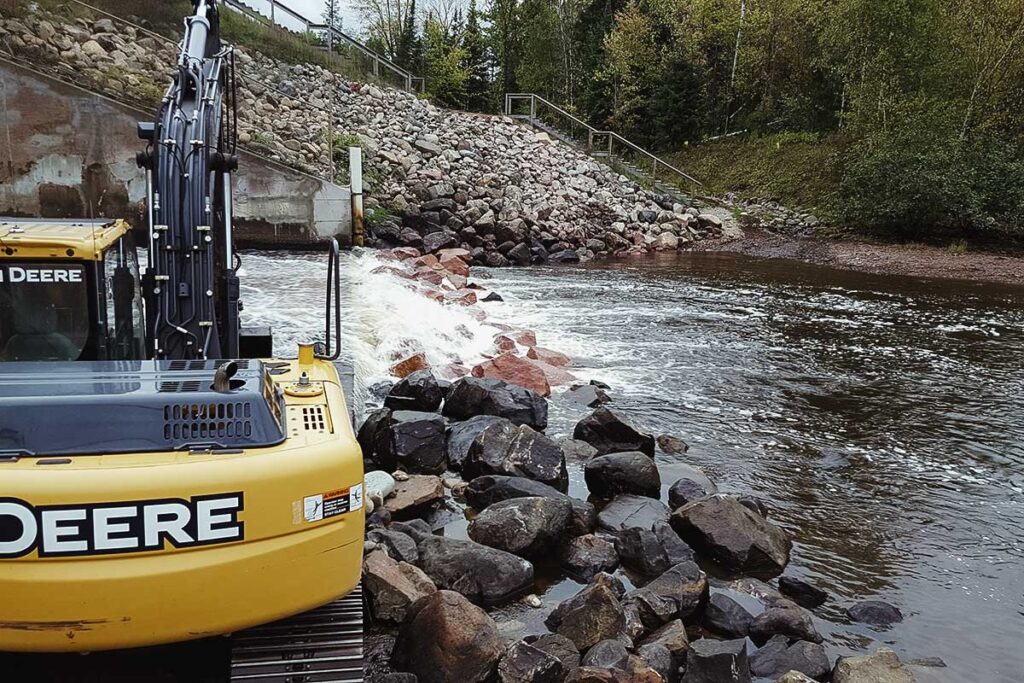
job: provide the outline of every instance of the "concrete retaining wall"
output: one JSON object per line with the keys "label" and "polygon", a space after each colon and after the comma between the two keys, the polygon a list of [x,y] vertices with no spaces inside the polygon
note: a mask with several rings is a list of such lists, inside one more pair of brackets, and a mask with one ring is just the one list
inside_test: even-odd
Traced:
{"label": "concrete retaining wall", "polygon": [[[145,226],[145,176],[135,163],[135,154],[143,147],[136,135],[136,121],[153,119],[157,113],[140,111],[16,65],[0,61],[0,215],[47,217],[99,217],[124,218],[138,226]],[[243,151],[235,178],[235,236],[240,246],[301,247],[335,235],[344,244],[351,243],[351,211],[348,188],[339,186]]]}

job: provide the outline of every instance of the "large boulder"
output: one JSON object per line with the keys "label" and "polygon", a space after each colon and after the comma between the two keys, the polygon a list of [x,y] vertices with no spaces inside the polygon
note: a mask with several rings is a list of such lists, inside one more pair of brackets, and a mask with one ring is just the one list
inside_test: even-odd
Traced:
{"label": "large boulder", "polygon": [[696,613],[707,602],[708,586],[706,576],[694,562],[682,562],[671,568],[649,583],[626,594],[623,601],[627,605],[634,605],[642,622],[647,629],[655,629],[677,618],[686,620]]}
{"label": "large boulder", "polygon": [[586,667],[609,668],[615,668],[624,669],[628,661],[630,654],[621,640],[607,639],[594,644],[583,656],[581,660],[581,665]]}
{"label": "large boulder", "polygon": [[676,533],[667,522],[658,522],[650,529],[635,527],[628,528],[615,535],[615,547],[623,565],[635,570],[646,576],[659,575],[674,565],[695,559],[693,551]]}
{"label": "large boulder", "polygon": [[781,576],[778,581],[780,592],[793,600],[802,607],[812,609],[820,606],[828,600],[828,594],[824,591],[799,578],[788,576]]}
{"label": "large boulder", "polygon": [[800,640],[791,640],[781,635],[776,635],[749,658],[751,673],[759,677],[778,677],[790,671],[796,671],[815,679],[824,678],[831,670],[829,659],[822,645]]}
{"label": "large boulder", "polygon": [[410,475],[406,480],[396,482],[393,494],[384,501],[384,507],[395,520],[407,520],[430,512],[444,497],[444,487],[440,478],[433,475]]}
{"label": "large boulder", "polygon": [[473,367],[471,373],[475,377],[498,379],[530,390],[544,397],[550,396],[551,388],[545,373],[537,362],[517,355],[513,352],[505,352],[491,359],[485,361]]}
{"label": "large boulder", "polygon": [[547,426],[548,408],[546,400],[533,391],[495,379],[465,377],[453,382],[444,404],[443,414],[453,420],[465,420],[477,415],[493,415],[505,418],[518,425],[526,425],[542,431]]}
{"label": "large boulder", "polygon": [[574,643],[563,635],[551,633],[537,636],[529,636],[523,640],[530,645],[545,652],[559,660],[562,665],[563,671],[568,672],[578,667],[580,662],[580,652]]}
{"label": "large boulder", "polygon": [[567,487],[568,479],[564,455],[558,444],[550,438],[526,425],[514,425],[508,421],[486,427],[474,440],[469,449],[468,455],[463,464],[463,476],[469,480],[484,475],[520,476],[547,484],[561,490]]}
{"label": "large boulder", "polygon": [[382,429],[377,435],[376,444],[377,448],[373,456],[374,461],[385,469],[391,470],[399,468],[411,473],[426,474],[440,474],[446,470],[445,453],[445,425],[443,417],[435,413],[400,410],[391,413],[390,424]]}
{"label": "large boulder", "polygon": [[742,639],[721,641],[704,638],[691,643],[687,658],[687,669],[681,683],[750,683],[751,677],[746,648],[746,641]]}
{"label": "large boulder", "polygon": [[815,643],[820,643],[824,640],[817,630],[809,613],[789,602],[789,606],[782,606],[770,607],[750,621],[749,636],[755,643],[760,644],[765,642],[775,635],[783,635],[791,638],[809,641]]}
{"label": "large boulder", "polygon": [[728,569],[755,575],[773,576],[780,574],[788,563],[792,541],[786,532],[744,506],[734,498],[717,495],[698,500],[679,508],[672,516],[672,525],[683,539],[699,553],[705,554]]}
{"label": "large boulder", "polygon": [[465,499],[473,509],[480,512],[498,501],[531,496],[537,496],[569,500],[572,510],[572,516],[567,529],[567,535],[572,536],[584,535],[592,531],[596,524],[596,511],[592,504],[569,496],[548,485],[522,477],[514,477],[495,475],[475,477],[464,490]]}
{"label": "large boulder", "polygon": [[524,557],[536,557],[549,552],[556,543],[563,537],[572,513],[572,507],[568,500],[542,497],[525,497],[501,501],[488,507],[470,522],[468,532],[469,537],[479,543]]}
{"label": "large boulder", "polygon": [[846,657],[839,657],[832,672],[832,683],[915,683],[915,676],[906,666],[901,663],[896,653],[890,649],[883,647],[871,655]]}
{"label": "large boulder", "polygon": [[641,641],[641,645],[648,645],[657,644],[665,647],[673,657],[676,662],[682,662],[689,647],[689,639],[683,621],[676,619],[668,622],[647,636]]}
{"label": "large boulder", "polygon": [[390,557],[396,560],[403,561],[413,564],[418,563],[417,541],[410,536],[395,529],[387,529],[379,528],[368,531],[366,535],[366,541],[375,544]]}
{"label": "large boulder", "polygon": [[423,540],[419,546],[421,568],[440,588],[457,591],[473,601],[487,605],[498,604],[527,591],[533,585],[533,564],[515,555],[471,541],[432,536]]}
{"label": "large boulder", "polygon": [[450,469],[460,472],[467,457],[471,445],[476,438],[484,429],[498,423],[507,422],[505,418],[489,415],[478,415],[463,421],[451,423],[448,428],[446,442],[447,461]]}
{"label": "large boulder", "polygon": [[710,478],[699,468],[685,465],[674,465],[674,471],[680,476],[672,485],[669,490],[669,506],[673,510],[710,495],[718,493],[718,488]]}
{"label": "large boulder", "polygon": [[604,530],[615,535],[628,528],[639,528],[652,530],[658,522],[667,522],[671,516],[668,509],[662,502],[650,498],[628,494],[624,494],[616,497],[605,506],[598,514],[598,525]]}
{"label": "large boulder", "polygon": [[502,683],[562,683],[565,673],[562,663],[557,657],[524,641],[517,641],[508,647],[498,665],[498,680]]}
{"label": "large boulder", "polygon": [[409,374],[394,385],[390,390],[384,401],[385,407],[395,410],[406,410],[432,412],[438,410],[444,397],[444,392],[433,374],[428,370],[421,370]]}
{"label": "large boulder", "polygon": [[619,558],[613,542],[592,534],[585,534],[572,539],[564,552],[563,565],[567,573],[576,578],[590,582],[598,573],[615,571],[619,564]]}
{"label": "large boulder", "polygon": [[598,456],[586,463],[584,471],[585,481],[591,493],[599,497],[610,498],[620,494],[633,494],[656,498],[660,496],[661,481],[657,466],[650,457],[638,451],[613,453]]}
{"label": "large boulder", "polygon": [[357,440],[360,446],[364,458],[375,462],[375,454],[384,435],[392,423],[392,410],[388,408],[381,408],[370,412],[359,429],[357,435]]}
{"label": "large boulder", "polygon": [[363,584],[367,592],[371,611],[376,619],[398,623],[402,623],[406,618],[409,609],[416,601],[433,593],[437,590],[433,582],[418,568],[404,561],[397,561],[380,551],[373,551],[365,557],[363,567]]}
{"label": "large boulder", "polygon": [[626,422],[607,408],[600,407],[578,422],[575,427],[573,437],[591,444],[598,451],[598,455],[620,452],[639,451],[653,457],[655,450],[655,441],[652,435],[640,432]]}
{"label": "large boulder", "polygon": [[496,625],[489,615],[456,592],[441,590],[420,600],[413,605],[399,631],[394,650],[393,663],[398,668],[415,674],[420,683],[481,682],[489,680],[493,676],[504,647]]}
{"label": "large boulder", "polygon": [[574,596],[560,603],[546,618],[545,623],[552,631],[570,639],[580,651],[584,651],[600,641],[623,637],[626,624],[622,606],[614,590],[604,583],[595,582],[586,587]]}
{"label": "large boulder", "polygon": [[704,616],[704,625],[709,629],[719,634],[732,638],[742,638],[747,636],[750,630],[750,625],[754,618],[752,614],[738,602],[721,592],[711,592]]}

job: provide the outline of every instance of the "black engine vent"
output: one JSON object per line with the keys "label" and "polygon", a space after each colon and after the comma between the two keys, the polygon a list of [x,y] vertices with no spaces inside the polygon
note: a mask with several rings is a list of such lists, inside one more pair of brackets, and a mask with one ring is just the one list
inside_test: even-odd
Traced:
{"label": "black engine vent", "polygon": [[198,381],[163,381],[158,384],[158,391],[164,393],[170,393],[193,392],[199,391],[201,383]]}

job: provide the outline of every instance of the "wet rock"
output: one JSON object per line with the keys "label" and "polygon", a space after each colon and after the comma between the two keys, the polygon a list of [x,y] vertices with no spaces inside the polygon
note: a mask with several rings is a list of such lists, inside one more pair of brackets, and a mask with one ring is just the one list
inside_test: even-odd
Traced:
{"label": "wet rock", "polygon": [[689,447],[687,443],[682,439],[668,434],[663,434],[656,437],[656,442],[659,448],[665,453],[671,455],[686,453]]}
{"label": "wet rock", "polygon": [[585,465],[584,477],[589,490],[596,496],[610,498],[620,494],[632,494],[656,498],[660,496],[661,481],[657,466],[650,457],[638,451],[632,452],[612,453],[595,457]]}
{"label": "wet rock", "polygon": [[754,616],[740,604],[723,593],[717,592],[711,592],[704,616],[704,623],[707,628],[719,634],[733,638],[742,638],[748,635]]}
{"label": "wet rock", "polygon": [[635,570],[646,576],[654,576],[659,575],[679,563],[694,560],[693,550],[685,543],[667,523],[658,522],[650,530],[636,527],[626,529],[615,535],[615,547],[623,565]]}
{"label": "wet rock", "polygon": [[638,431],[610,410],[602,407],[597,409],[592,413],[578,422],[574,430],[574,438],[587,442],[597,449],[599,455],[618,452],[639,451],[653,457],[655,444],[653,436]]}
{"label": "wet rock", "polygon": [[612,589],[603,584],[595,583],[586,587],[574,596],[560,603],[546,618],[545,623],[551,630],[570,639],[580,651],[584,651],[602,640],[615,639],[622,635],[625,627],[625,619],[622,606]]}
{"label": "wet rock", "polygon": [[594,644],[583,656],[581,660],[581,666],[601,668],[624,668],[629,658],[629,652],[620,640],[607,639]]}
{"label": "wet rock", "polygon": [[391,388],[384,401],[385,407],[395,410],[406,410],[432,412],[438,410],[444,397],[443,391],[432,373],[428,370],[421,370],[412,373],[403,378]]}
{"label": "wet rock", "polygon": [[463,475],[469,479],[487,475],[520,476],[546,484],[561,490],[566,488],[568,480],[564,455],[558,444],[545,435],[525,425],[517,426],[507,422],[487,426],[473,441],[463,465]]}
{"label": "wet rock", "polygon": [[623,603],[635,605],[641,620],[647,629],[656,629],[677,618],[685,620],[694,615],[707,600],[708,586],[705,575],[694,562],[682,562],[671,568],[649,583],[626,594]]}
{"label": "wet rock", "polygon": [[790,671],[776,679],[775,683],[815,683],[814,679],[809,677],[804,674],[797,671]]}
{"label": "wet rock", "polygon": [[494,358],[474,366],[471,373],[475,377],[496,379],[526,388],[543,397],[550,396],[551,388],[547,377],[542,369],[533,361],[516,355],[512,352],[505,352]]}
{"label": "wet rock", "polygon": [[626,671],[622,669],[611,669],[595,667],[580,667],[569,674],[564,683],[661,683],[661,678],[654,670],[640,671]]}
{"label": "wet rock", "polygon": [[828,594],[822,590],[801,579],[789,576],[781,576],[779,579],[779,588],[782,593],[788,597],[792,598],[796,603],[803,607],[811,609],[818,607],[825,603],[828,598]]}
{"label": "wet rock", "polygon": [[390,374],[396,377],[403,378],[414,372],[428,369],[429,365],[424,354],[418,353],[404,359],[392,365],[390,369]]}
{"label": "wet rock", "polygon": [[738,496],[737,497],[738,502],[756,514],[767,519],[769,513],[769,509],[767,505],[762,499],[752,495],[747,494]]}
{"label": "wet rock", "polygon": [[663,645],[655,643],[642,645],[637,648],[637,656],[642,663],[647,667],[655,671],[660,676],[663,681],[670,682],[675,680],[675,675],[677,667],[672,655],[667,648]]}
{"label": "wet rock", "polygon": [[476,415],[494,415],[505,418],[518,425],[526,425],[542,431],[547,425],[548,406],[545,400],[534,392],[499,380],[465,377],[454,382],[449,392],[443,408],[443,414],[453,420],[465,420]]}
{"label": "wet rock", "polygon": [[433,535],[430,525],[422,519],[413,519],[406,521],[398,521],[392,522],[389,526],[389,530],[401,533],[410,537],[418,544],[428,537]]}
{"label": "wet rock", "polygon": [[668,496],[670,509],[675,510],[687,504],[708,496],[718,493],[718,488],[710,478],[699,468],[682,465],[673,468],[681,477],[670,487]]}
{"label": "wet rock", "polygon": [[387,408],[380,408],[370,412],[358,430],[357,439],[364,457],[371,461],[375,461],[375,455],[378,449],[378,444],[382,444],[385,433],[392,423],[392,411]]}
{"label": "wet rock", "polygon": [[584,535],[593,530],[596,524],[596,512],[594,506],[587,502],[572,498],[548,485],[522,477],[514,477],[491,475],[474,478],[465,489],[465,497],[470,506],[478,512],[499,501],[529,496],[538,496],[568,500],[572,508],[572,517],[566,529],[568,536]]}
{"label": "wet rock", "polygon": [[394,495],[385,500],[385,509],[390,512],[393,518],[399,520],[409,519],[426,513],[438,502],[444,498],[444,488],[440,478],[432,475],[410,475],[408,479],[404,481],[396,482]]}
{"label": "wet rock", "polygon": [[567,573],[574,577],[584,581],[591,581],[599,572],[612,572],[619,566],[619,559],[615,546],[612,542],[592,534],[586,534],[572,539],[565,552],[563,565]]}
{"label": "wet rock", "polygon": [[572,512],[571,504],[565,499],[538,497],[524,497],[511,499],[492,504],[471,521],[468,528],[469,537],[479,543],[524,557],[535,557],[550,552],[553,546],[563,537]]}
{"label": "wet rock", "polygon": [[616,497],[605,506],[598,514],[598,525],[604,530],[616,535],[627,528],[639,528],[652,530],[657,523],[668,521],[670,516],[668,508],[658,500],[629,494],[624,494]]}
{"label": "wet rock", "polygon": [[562,449],[567,461],[578,462],[585,462],[596,456],[596,449],[584,442],[569,438],[560,438],[555,440]]}
{"label": "wet rock", "polygon": [[796,671],[815,679],[824,678],[831,669],[828,657],[822,645],[800,640],[792,641],[784,636],[778,635],[773,637],[761,648],[749,658],[751,673],[759,677],[772,677],[779,676],[789,671]]}
{"label": "wet rock", "polygon": [[750,683],[751,679],[746,649],[746,641],[742,639],[723,641],[711,640],[706,638],[692,642],[687,657],[687,670],[681,682],[686,683]]}
{"label": "wet rock", "polygon": [[400,630],[395,644],[394,661],[397,668],[414,673],[421,683],[484,682],[493,676],[504,649],[497,627],[491,617],[457,593],[441,589],[414,604]]}
{"label": "wet rock", "polygon": [[882,627],[901,622],[903,618],[901,611],[896,607],[886,602],[877,600],[868,600],[856,603],[846,610],[850,618],[858,622]]}
{"label": "wet rock", "polygon": [[483,430],[492,425],[508,421],[503,418],[491,415],[480,415],[472,417],[467,420],[453,423],[449,426],[446,437],[446,451],[448,464],[451,470],[460,471],[468,455],[469,449],[472,443]]}
{"label": "wet rock", "polygon": [[676,619],[670,621],[659,628],[642,640],[641,645],[659,645],[665,647],[677,663],[683,660],[689,647],[689,641],[683,621]]}
{"label": "wet rock", "polygon": [[566,355],[556,351],[542,347],[536,346],[528,347],[527,358],[543,362],[556,367],[568,367],[571,363],[571,359]]}
{"label": "wet rock", "polygon": [[783,635],[791,638],[809,641],[815,643],[820,643],[824,640],[817,630],[809,613],[798,607],[771,607],[755,617],[750,623],[749,636],[755,643],[760,644],[765,642],[775,635]]}
{"label": "wet rock", "polygon": [[517,641],[508,648],[498,665],[498,678],[501,683],[561,683],[565,674],[561,661],[556,657],[523,641]]}
{"label": "wet rock", "polygon": [[471,541],[432,536],[419,543],[420,566],[439,588],[457,591],[471,600],[487,605],[494,605],[508,600],[527,591],[533,585],[533,567],[531,563],[512,554]]}
{"label": "wet rock", "polygon": [[839,657],[832,672],[832,683],[915,683],[915,677],[909,669],[901,663],[896,653],[890,649],[882,647],[872,655],[848,657]]}
{"label": "wet rock", "polygon": [[705,554],[727,568],[751,574],[773,576],[782,572],[788,562],[792,541],[786,532],[743,506],[736,499],[719,495],[697,500],[678,509],[672,516],[672,526],[695,551]]}
{"label": "wet rock", "polygon": [[610,402],[611,400],[607,393],[599,387],[590,384],[573,387],[565,394],[566,398],[578,404],[593,408],[597,407]]}
{"label": "wet rock", "polygon": [[368,595],[371,611],[376,619],[400,623],[406,619],[409,609],[416,601],[433,593],[437,590],[433,582],[417,567],[404,561],[397,561],[379,550],[368,554],[364,560],[363,569],[363,583]]}
{"label": "wet rock", "polygon": [[389,470],[399,468],[410,473],[427,474],[441,474],[445,469],[445,426],[444,419],[436,413],[400,410],[392,412],[389,425],[383,428],[383,433],[377,433],[376,449],[373,455],[374,460],[382,467]]}
{"label": "wet rock", "polygon": [[559,660],[565,673],[578,667],[580,662],[580,652],[574,643],[564,636],[557,634],[546,634],[539,636],[530,636],[524,640],[533,646],[545,652]]}
{"label": "wet rock", "polygon": [[418,560],[417,542],[410,536],[394,529],[375,529],[366,533],[366,539],[378,544],[389,557],[397,561],[403,561],[412,564],[416,564]]}

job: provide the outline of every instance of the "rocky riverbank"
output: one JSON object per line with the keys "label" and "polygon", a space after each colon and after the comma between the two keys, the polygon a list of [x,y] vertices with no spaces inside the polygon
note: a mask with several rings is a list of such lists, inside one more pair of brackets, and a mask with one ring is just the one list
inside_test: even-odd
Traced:
{"label": "rocky riverbank", "polygon": [[[505,117],[478,115],[443,109],[404,91],[351,81],[316,64],[287,64],[270,58],[249,46],[235,49],[239,143],[246,148],[303,171],[339,181],[346,180],[348,146],[359,145],[364,151],[367,223],[371,246],[411,246],[431,254],[453,246],[468,249],[473,263],[496,266],[546,261],[581,261],[597,255],[622,255],[677,250],[722,232],[722,218],[651,193],[574,148]],[[175,43],[116,18],[33,14],[25,17],[0,17],[0,49],[19,61],[27,61],[55,75],[122,100],[156,108],[168,74],[174,72],[178,51]]]}
{"label": "rocky riverbank", "polygon": [[[368,641],[367,681],[753,681],[905,682],[915,674],[889,650],[832,661],[817,623],[822,607],[835,610],[835,597],[789,572],[792,532],[771,521],[771,501],[725,494],[699,468],[675,465],[671,482],[663,478],[659,460],[668,455],[685,458],[686,442],[674,435],[645,433],[615,411],[615,389],[571,378],[571,358],[545,347],[533,332],[496,323],[492,358],[471,367],[428,368],[422,359],[396,358],[392,373],[403,376],[393,385],[377,387],[381,406],[369,412],[359,431],[371,500],[364,571],[373,635]],[[486,301],[497,294],[476,283],[465,252],[450,251],[435,257],[402,248],[383,254],[385,266],[427,296],[486,314]],[[842,604],[849,621],[882,631],[904,617],[896,607],[877,600]],[[548,433],[548,410],[568,401],[586,411],[569,434]],[[564,576],[579,586],[574,595],[550,596],[545,587]],[[537,611],[538,619],[515,617],[522,610]]]}

